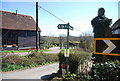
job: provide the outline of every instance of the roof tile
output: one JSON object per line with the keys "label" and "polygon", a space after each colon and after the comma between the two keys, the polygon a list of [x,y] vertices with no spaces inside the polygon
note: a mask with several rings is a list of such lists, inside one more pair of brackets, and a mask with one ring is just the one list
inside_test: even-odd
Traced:
{"label": "roof tile", "polygon": [[[2,14],[2,27],[0,27],[0,28],[4,29],[8,29],[21,30],[32,30],[36,31],[36,24],[33,18],[32,17],[32,16],[25,15],[21,14],[17,14],[12,12],[4,11],[0,11],[0,14]],[[40,32],[40,27],[39,30]]]}

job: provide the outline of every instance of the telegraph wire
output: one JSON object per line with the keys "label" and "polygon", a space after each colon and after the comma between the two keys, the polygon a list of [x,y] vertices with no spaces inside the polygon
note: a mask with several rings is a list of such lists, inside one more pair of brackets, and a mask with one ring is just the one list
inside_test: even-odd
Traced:
{"label": "telegraph wire", "polygon": [[55,15],[49,11],[44,8],[40,6],[37,6],[47,12],[56,18],[65,23],[67,23],[65,21]]}
{"label": "telegraph wire", "polygon": [[79,32],[81,32],[84,36],[84,32],[81,31],[74,27],[74,29],[75,29]]}
{"label": "telegraph wire", "polygon": [[[64,23],[66,23],[66,22],[52,13],[46,9],[41,6],[38,5],[38,7],[42,9],[56,18]],[[85,33],[81,31],[74,27],[73,28],[79,32],[81,32],[83,34]]]}

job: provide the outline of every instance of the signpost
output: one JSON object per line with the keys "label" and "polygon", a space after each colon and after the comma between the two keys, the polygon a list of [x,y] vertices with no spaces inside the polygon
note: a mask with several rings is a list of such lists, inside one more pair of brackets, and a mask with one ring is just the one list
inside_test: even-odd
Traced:
{"label": "signpost", "polygon": [[69,52],[69,29],[72,30],[74,29],[72,28],[74,27],[70,26],[69,22],[68,24],[60,24],[57,26],[59,30],[60,29],[67,29],[67,43],[66,50],[64,55],[66,58],[66,71],[68,75],[69,68],[68,64]]}
{"label": "signpost", "polygon": [[[109,55],[120,56],[120,38],[95,38],[94,41],[94,54],[96,54]],[[101,46],[102,46],[102,47],[101,48]]]}
{"label": "signpost", "polygon": [[70,23],[66,24],[60,24],[57,26],[59,30],[60,29],[68,29],[73,30],[73,27],[68,24]]}

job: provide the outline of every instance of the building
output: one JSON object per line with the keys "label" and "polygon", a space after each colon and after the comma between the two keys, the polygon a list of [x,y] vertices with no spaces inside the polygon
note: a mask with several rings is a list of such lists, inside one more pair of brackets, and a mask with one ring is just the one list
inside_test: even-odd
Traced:
{"label": "building", "polygon": [[[120,38],[120,17],[111,27],[113,35],[111,36],[114,38]],[[117,41],[113,43],[117,45],[117,46],[115,50],[114,51],[119,54],[120,54],[120,46],[119,41]],[[110,58],[115,59],[116,59],[120,61],[120,60],[119,56],[115,56]]]}
{"label": "building", "polygon": [[[2,22],[2,26],[1,24],[0,27],[1,35],[0,33],[1,41],[1,49],[6,50],[18,49],[22,49],[35,48],[36,44],[36,25],[35,21],[32,17],[32,16],[25,15],[21,14],[17,14],[17,11],[16,13],[5,11],[0,11],[0,16],[2,20],[0,20]],[[39,42],[40,40],[40,33],[41,31],[39,27],[38,31],[39,29]]]}
{"label": "building", "polygon": [[120,19],[119,19],[111,26],[112,32],[114,34],[120,34]]}

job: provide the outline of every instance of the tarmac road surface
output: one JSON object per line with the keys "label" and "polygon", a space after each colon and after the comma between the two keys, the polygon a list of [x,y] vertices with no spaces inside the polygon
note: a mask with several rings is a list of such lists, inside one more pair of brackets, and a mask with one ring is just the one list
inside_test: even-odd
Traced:
{"label": "tarmac road surface", "polygon": [[58,54],[60,51],[60,47],[54,47],[47,49],[51,51],[47,51],[43,53],[45,53],[56,54]]}
{"label": "tarmac road surface", "polygon": [[[52,47],[47,50],[51,50],[49,51],[45,51],[44,53],[54,54],[58,54],[60,51],[60,47]],[[13,55],[14,54],[15,55],[24,56],[32,53],[30,52],[21,52],[17,53],[8,53],[8,55]]]}
{"label": "tarmac road surface", "polygon": [[[59,63],[53,63],[55,64],[50,64],[37,67],[29,69],[23,70],[19,70],[7,72],[1,72],[1,74],[0,75],[2,78],[3,79],[41,79],[41,77],[45,77],[43,76],[51,74],[54,73],[56,73],[57,72],[59,68],[57,67],[59,67]],[[51,50],[46,52],[44,53],[57,54],[60,52],[60,47],[53,47],[47,50]],[[18,55],[23,56],[29,54],[27,53],[23,54],[21,53]],[[1,75],[2,74],[2,77]]]}
{"label": "tarmac road surface", "polygon": [[2,72],[2,79],[42,79],[40,78],[46,75],[53,74],[51,73],[56,73],[58,71],[59,63],[55,63],[53,64],[48,64],[46,65],[33,68],[24,70],[19,70],[7,72]]}

